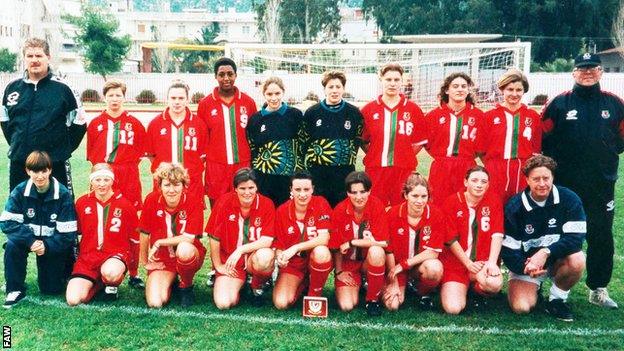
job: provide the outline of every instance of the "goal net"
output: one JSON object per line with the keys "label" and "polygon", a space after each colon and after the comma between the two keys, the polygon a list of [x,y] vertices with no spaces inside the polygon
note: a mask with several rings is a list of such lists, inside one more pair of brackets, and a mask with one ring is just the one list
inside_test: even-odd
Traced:
{"label": "goal net", "polygon": [[237,63],[239,72],[237,84],[251,93],[258,101],[262,101],[261,93],[258,87],[265,78],[275,75],[283,79],[286,87],[285,97],[291,102],[297,103],[315,96],[324,98],[321,77],[323,72],[333,69],[344,71],[347,75],[346,98],[356,102],[365,102],[373,99],[382,92],[377,73],[381,66],[389,62],[399,62],[405,70],[403,88],[405,94],[427,110],[438,104],[437,96],[443,78],[451,73],[460,71],[469,74],[475,82],[475,94],[479,102],[488,105],[498,100],[496,82],[502,73],[511,68],[516,68],[528,73],[530,60],[530,42],[512,42],[508,43],[409,44],[226,44],[225,55],[234,59]]}

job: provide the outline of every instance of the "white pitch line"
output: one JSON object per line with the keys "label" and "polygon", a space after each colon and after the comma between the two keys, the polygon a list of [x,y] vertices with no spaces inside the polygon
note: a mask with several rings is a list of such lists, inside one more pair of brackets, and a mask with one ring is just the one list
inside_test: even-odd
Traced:
{"label": "white pitch line", "polygon": [[[112,306],[82,305],[75,308],[101,312],[121,312],[132,315],[157,315],[165,317],[196,318],[210,320],[221,320],[237,322],[247,322],[265,324],[337,329],[358,329],[378,331],[389,331],[412,332],[423,334],[430,333],[472,333],[494,335],[538,335],[583,336],[624,336],[624,329],[604,329],[570,328],[557,329],[553,328],[538,328],[508,329],[492,327],[488,328],[465,326],[460,326],[453,324],[445,326],[421,326],[402,323],[384,324],[342,321],[281,318],[234,314],[217,312],[218,313],[208,313],[189,311],[179,311],[168,309],[151,309],[143,307],[125,306]],[[65,303],[59,300],[45,300],[33,297],[28,297],[24,300],[37,305],[71,309]]]}

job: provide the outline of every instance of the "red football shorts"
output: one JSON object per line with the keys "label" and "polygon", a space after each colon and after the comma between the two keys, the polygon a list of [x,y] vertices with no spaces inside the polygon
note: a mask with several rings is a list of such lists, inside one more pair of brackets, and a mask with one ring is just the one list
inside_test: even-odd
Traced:
{"label": "red football shorts", "polygon": [[470,287],[471,279],[471,275],[467,268],[458,260],[453,257],[442,261],[444,270],[442,279],[441,284],[448,282],[457,282]]}
{"label": "red football shorts", "polygon": [[394,167],[368,167],[365,171],[369,176],[372,182],[371,195],[378,197],[385,206],[401,204],[405,199],[402,194],[402,188],[405,181],[413,170],[404,168]]}
{"label": "red football shorts", "polygon": [[[249,256],[252,254],[246,254],[241,257],[234,268],[235,272],[235,278],[240,280],[245,281],[247,277],[247,267]],[[225,264],[229,256],[226,256],[222,254],[220,258],[221,258],[221,264]],[[229,275],[222,274],[215,270],[216,277],[225,276]]]}
{"label": "red football shorts", "polygon": [[301,279],[304,279],[308,275],[309,271],[309,258],[305,258],[300,256],[294,255],[289,261],[287,266],[279,269],[279,274],[286,273],[296,276]]}
{"label": "red football shorts", "polygon": [[514,195],[524,190],[527,185],[525,177],[522,172],[522,168],[527,160],[513,159],[508,160],[502,159],[491,159],[485,161],[485,166],[488,171],[490,180],[488,192],[495,194],[505,203]]}
{"label": "red football shorts", "polygon": [[123,264],[127,266],[126,261],[127,257],[120,253],[115,253],[94,252],[87,254],[80,254],[74,265],[71,277],[80,277],[91,281],[95,283],[101,279],[101,267],[107,260],[112,258],[120,260]]}
{"label": "red football shorts", "polygon": [[[156,253],[157,262],[161,262],[165,265],[162,269],[149,270],[148,273],[149,274],[154,271],[161,270],[177,273],[177,257],[171,257],[168,253],[168,247],[162,246],[160,250]],[[193,244],[198,251],[199,257],[194,261],[192,266],[189,267],[194,270],[195,272],[199,271],[203,264],[207,250],[201,243],[198,239],[193,240]]]}
{"label": "red football shorts", "polygon": [[124,197],[130,201],[137,210],[141,210],[142,206],[142,191],[138,163],[125,163],[121,164],[111,164],[115,178],[113,186],[115,190],[117,190],[122,193]]}
{"label": "red football shorts", "polygon": [[430,200],[438,204],[442,204],[445,199],[454,193],[464,191],[464,180],[466,172],[476,164],[474,159],[461,158],[457,157],[438,157],[432,162],[428,179],[430,190]]}
{"label": "red football shorts", "polygon": [[210,198],[208,199],[216,200],[223,195],[233,190],[233,178],[236,171],[245,167],[249,167],[249,161],[242,162],[230,165],[207,161],[206,162],[206,169],[204,178],[205,182],[205,194]]}
{"label": "red football shorts", "polygon": [[[362,279],[362,275],[363,261],[358,261],[352,260],[348,258],[343,255],[342,264],[342,268],[341,268],[343,272],[350,272],[357,285],[357,286],[361,286]],[[336,278],[335,281],[335,287],[338,288],[348,286],[348,285]]]}

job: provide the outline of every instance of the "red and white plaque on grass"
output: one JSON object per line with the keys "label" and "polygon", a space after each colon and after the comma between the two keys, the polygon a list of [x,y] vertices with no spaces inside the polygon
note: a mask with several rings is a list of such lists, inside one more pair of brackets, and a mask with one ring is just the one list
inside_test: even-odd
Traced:
{"label": "red and white plaque on grass", "polygon": [[318,318],[327,318],[328,314],[328,300],[324,297],[320,297],[304,296],[303,303],[303,317]]}

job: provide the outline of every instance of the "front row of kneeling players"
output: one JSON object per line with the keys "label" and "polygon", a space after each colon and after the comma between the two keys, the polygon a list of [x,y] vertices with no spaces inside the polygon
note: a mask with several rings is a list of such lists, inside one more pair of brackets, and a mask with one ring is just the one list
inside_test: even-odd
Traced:
{"label": "front row of kneeling players", "polygon": [[[147,270],[146,299],[149,307],[160,307],[168,303],[173,287],[178,289],[183,307],[194,303],[193,278],[202,265],[207,251],[199,240],[204,232],[210,237],[211,258],[216,274],[214,301],[218,308],[225,309],[235,306],[249,274],[251,295],[254,302],[261,302],[265,284],[270,278],[276,261],[280,271],[273,292],[273,304],[280,309],[291,307],[306,290],[308,296],[320,296],[329,274],[334,267],[337,304],[345,312],[357,307],[364,274],[366,278],[366,308],[369,315],[380,315],[382,302],[388,310],[397,310],[405,301],[407,284],[414,281],[419,307],[432,309],[431,292],[439,288],[442,307],[446,313],[457,314],[465,308],[468,294],[476,306],[483,306],[487,297],[497,294],[503,286],[499,254],[510,270],[509,303],[515,313],[526,313],[536,305],[540,285],[548,277],[554,279],[546,310],[562,320],[573,318],[566,300],[570,289],[580,278],[584,269],[584,258],[581,248],[585,232],[585,217],[579,197],[567,189],[553,185],[554,160],[541,155],[532,156],[523,169],[529,187],[507,203],[504,216],[500,200],[487,194],[489,175],[485,168],[476,165],[467,172],[464,183],[467,190],[452,195],[438,207],[429,203],[428,181],[418,173],[410,174],[403,187],[404,202],[386,210],[380,200],[370,195],[371,179],[363,172],[351,172],[344,181],[349,196],[332,210],[325,199],[314,195],[313,178],[306,172],[297,173],[291,180],[291,199],[276,210],[269,199],[258,193],[256,174],[249,168],[238,170],[233,179],[234,191],[218,199],[204,230],[202,209],[187,201],[188,172],[179,165],[162,163],[153,174],[157,189],[147,196],[140,219],[131,203],[112,189],[114,174],[108,164],[95,164],[90,175],[91,192],[76,201],[77,226],[62,200],[63,189],[50,175],[50,159],[44,152],[34,152],[26,163],[30,179],[14,190],[0,219],[0,227],[8,236],[5,261],[8,293],[17,293],[15,303],[25,295],[25,258],[30,251],[38,255],[39,282],[42,292],[53,291],[62,278],[44,267],[56,267],[51,251],[60,251],[76,232],[81,233],[80,253],[66,290],[67,304],[74,305],[87,302],[103,287],[106,295],[116,297],[116,288],[123,280],[127,266],[130,241],[137,242],[136,227],[140,228],[141,262]],[[24,229],[38,227],[46,230],[33,242]],[[38,223],[49,215],[55,223]]]}

